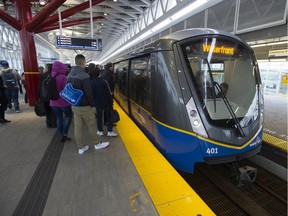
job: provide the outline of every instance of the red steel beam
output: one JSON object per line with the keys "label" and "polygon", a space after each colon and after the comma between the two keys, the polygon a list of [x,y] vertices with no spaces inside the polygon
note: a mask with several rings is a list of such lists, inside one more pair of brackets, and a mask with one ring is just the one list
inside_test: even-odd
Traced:
{"label": "red steel beam", "polygon": [[14,28],[19,31],[22,29],[22,25],[13,17],[11,16],[1,9],[0,10],[0,19],[2,20]]}
{"label": "red steel beam", "polygon": [[[80,19],[67,21],[62,22],[62,27],[64,28],[68,27],[82,24],[86,24],[86,23],[90,22],[90,18],[84,18]],[[35,32],[36,33],[40,33],[53,30],[58,29],[59,29],[59,24],[57,23],[58,24],[54,24],[47,27],[42,28]],[[96,16],[98,17],[93,17],[93,21],[95,21],[105,19],[105,18],[101,16]]]}
{"label": "red steel beam", "polygon": [[67,1],[65,0],[51,0],[45,7],[36,14],[26,27],[27,31],[34,32],[40,24],[46,20],[48,16],[56,10]]}
{"label": "red steel beam", "polygon": [[[61,19],[65,19],[88,8],[90,7],[89,1],[87,1],[85,2],[70,8],[62,12],[61,13]],[[52,24],[59,22],[59,16],[56,14],[55,14],[46,19],[41,25],[38,25],[40,30],[40,28],[44,28],[49,26]],[[93,6],[102,2],[104,2],[104,0],[92,0],[92,6]]]}

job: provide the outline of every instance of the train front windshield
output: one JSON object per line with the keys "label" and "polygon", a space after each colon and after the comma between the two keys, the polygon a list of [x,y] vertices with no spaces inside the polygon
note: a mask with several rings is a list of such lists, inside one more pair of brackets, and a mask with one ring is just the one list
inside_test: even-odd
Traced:
{"label": "train front windshield", "polygon": [[255,121],[258,116],[258,97],[257,88],[260,81],[257,81],[258,72],[254,60],[252,51],[242,43],[236,40],[224,37],[204,37],[189,42],[182,45],[182,50],[185,56],[190,69],[193,82],[199,98],[202,103],[202,107],[208,118],[211,123],[218,126],[229,127],[235,125],[235,119],[243,127]]}

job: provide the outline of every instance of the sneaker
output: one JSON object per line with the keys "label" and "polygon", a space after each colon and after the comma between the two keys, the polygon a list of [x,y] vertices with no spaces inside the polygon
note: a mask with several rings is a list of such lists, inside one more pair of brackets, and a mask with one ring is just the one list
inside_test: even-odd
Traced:
{"label": "sneaker", "polygon": [[97,135],[102,136],[104,135],[103,131],[97,131]]}
{"label": "sneaker", "polygon": [[89,149],[89,146],[85,145],[85,146],[79,149],[78,152],[80,154],[82,154]]}
{"label": "sneaker", "polygon": [[113,132],[109,132],[108,131],[107,136],[113,137],[118,136],[118,134],[112,131]]}
{"label": "sneaker", "polygon": [[20,113],[20,110],[16,110],[16,113]]}
{"label": "sneaker", "polygon": [[95,144],[95,149],[98,150],[103,148],[107,148],[105,147],[109,146],[109,142],[100,142],[97,144]]}

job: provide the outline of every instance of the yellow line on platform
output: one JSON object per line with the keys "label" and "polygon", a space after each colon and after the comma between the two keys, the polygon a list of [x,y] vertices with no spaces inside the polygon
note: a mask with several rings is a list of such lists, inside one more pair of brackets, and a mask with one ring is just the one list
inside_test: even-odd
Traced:
{"label": "yellow line on platform", "polygon": [[40,72],[24,72],[25,75],[31,75],[40,74]]}
{"label": "yellow line on platform", "polygon": [[117,129],[130,156],[147,190],[160,216],[176,216],[207,215],[211,216],[215,215],[211,209],[207,205],[185,181],[180,175],[146,137],[120,107],[114,102],[114,106],[118,111],[121,119],[117,124]]}

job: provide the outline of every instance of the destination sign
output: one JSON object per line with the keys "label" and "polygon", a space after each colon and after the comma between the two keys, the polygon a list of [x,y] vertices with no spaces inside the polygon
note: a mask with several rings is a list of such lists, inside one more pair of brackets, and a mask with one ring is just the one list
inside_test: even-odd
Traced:
{"label": "destination sign", "polygon": [[204,44],[202,45],[203,47],[203,51],[206,52],[211,52],[212,50],[212,53],[221,54],[230,55],[234,55],[234,49],[233,47],[217,46],[212,46],[208,44]]}
{"label": "destination sign", "polygon": [[98,51],[102,51],[102,39],[81,38],[69,37],[59,36],[56,36],[56,48],[67,49],[87,50]]}

